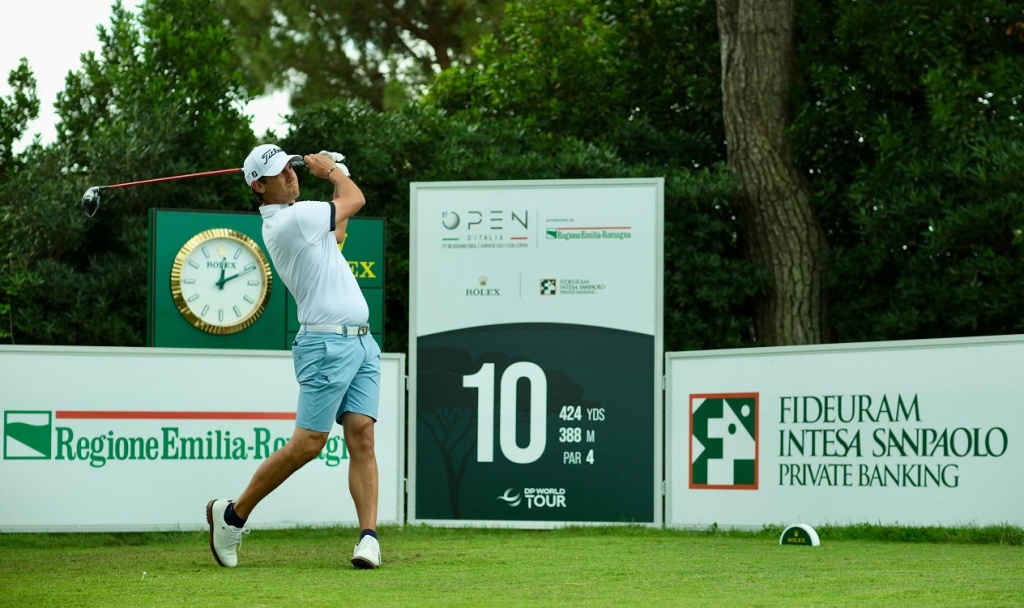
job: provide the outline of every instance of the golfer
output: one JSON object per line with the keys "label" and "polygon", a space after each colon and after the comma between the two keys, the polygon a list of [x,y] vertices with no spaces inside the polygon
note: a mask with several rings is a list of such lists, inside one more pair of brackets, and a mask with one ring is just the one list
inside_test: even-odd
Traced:
{"label": "golfer", "polygon": [[[349,178],[347,168],[324,153],[302,157],[289,155],[273,144],[264,144],[252,149],[243,166],[245,179],[259,203],[263,221],[262,234],[278,274],[296,300],[301,327],[292,346],[296,378],[299,384],[296,427],[288,443],[268,457],[257,469],[245,490],[233,501],[218,498],[209,502],[206,511],[210,532],[210,546],[218,565],[234,568],[245,525],[256,506],[292,474],[320,454],[335,423],[341,424],[349,457],[349,489],[354,502],[361,531],[351,562],[357,568],[378,568],[382,560],[376,532],[378,501],[378,472],[374,449],[374,427],[379,407],[380,349],[368,331],[368,305],[337,244],[343,241],[348,220],[365,204],[361,189]],[[333,186],[333,200],[296,202],[300,192],[298,178],[290,163],[301,159],[316,177],[329,180]]]}

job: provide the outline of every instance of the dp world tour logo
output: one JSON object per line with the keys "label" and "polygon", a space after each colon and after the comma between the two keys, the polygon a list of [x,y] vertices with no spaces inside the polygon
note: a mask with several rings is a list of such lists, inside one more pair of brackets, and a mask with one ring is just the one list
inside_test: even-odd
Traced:
{"label": "dp world tour logo", "polygon": [[540,488],[528,487],[518,491],[514,488],[508,488],[503,495],[497,497],[497,500],[504,502],[510,507],[517,507],[524,503],[528,509],[555,508],[566,508],[566,490],[562,488]]}
{"label": "dp world tour logo", "polygon": [[26,411],[4,411],[3,436],[3,458],[10,460],[47,460],[51,459],[52,412]]}
{"label": "dp world tour logo", "polygon": [[522,502],[522,493],[512,493],[514,492],[513,488],[508,488],[503,495],[498,497],[498,500],[503,501],[511,507],[519,506]]}
{"label": "dp world tour logo", "polygon": [[696,394],[690,396],[690,489],[758,489],[758,393],[736,394]]}

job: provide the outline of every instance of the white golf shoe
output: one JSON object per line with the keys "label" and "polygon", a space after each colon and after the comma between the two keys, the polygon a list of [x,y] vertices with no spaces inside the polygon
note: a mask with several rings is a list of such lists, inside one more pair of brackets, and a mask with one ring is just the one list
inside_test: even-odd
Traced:
{"label": "white golf shoe", "polygon": [[231,504],[229,500],[215,499],[207,503],[206,514],[207,521],[210,527],[210,548],[218,564],[224,567],[235,567],[237,563],[237,551],[241,544],[243,533],[249,533],[248,528],[238,528],[227,524],[224,518],[224,514],[227,508]]}
{"label": "white golf shoe", "polygon": [[380,548],[378,540],[368,535],[363,537],[355,547],[351,562],[356,568],[363,569],[374,569],[379,567],[381,562]]}

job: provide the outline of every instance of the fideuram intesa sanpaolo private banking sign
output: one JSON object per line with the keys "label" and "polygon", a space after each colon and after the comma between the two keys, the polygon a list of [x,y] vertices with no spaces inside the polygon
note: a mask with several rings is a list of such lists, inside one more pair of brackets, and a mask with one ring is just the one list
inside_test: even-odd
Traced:
{"label": "fideuram intesa sanpaolo private banking sign", "polygon": [[1020,363],[1024,358],[1024,340],[1019,336],[675,353],[667,355],[668,459],[668,524],[754,526],[800,521],[814,524],[969,525],[1024,524],[1024,486],[1015,482],[1022,460],[1021,443],[1024,433]]}

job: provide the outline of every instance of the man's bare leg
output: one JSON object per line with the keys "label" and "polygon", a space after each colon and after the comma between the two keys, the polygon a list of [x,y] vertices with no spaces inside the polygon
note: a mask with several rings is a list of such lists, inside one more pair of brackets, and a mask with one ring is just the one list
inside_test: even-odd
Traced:
{"label": "man's bare leg", "polygon": [[258,503],[278,487],[292,474],[318,455],[326,443],[329,434],[307,430],[296,427],[292,437],[282,448],[270,455],[258,468],[245,490],[234,502],[234,512],[243,519],[247,519]]}
{"label": "man's bare leg", "polygon": [[367,416],[346,411],[342,418],[345,440],[350,459],[349,468],[349,487],[356,509],[360,529],[376,530],[378,505],[378,471],[374,448],[374,420]]}

